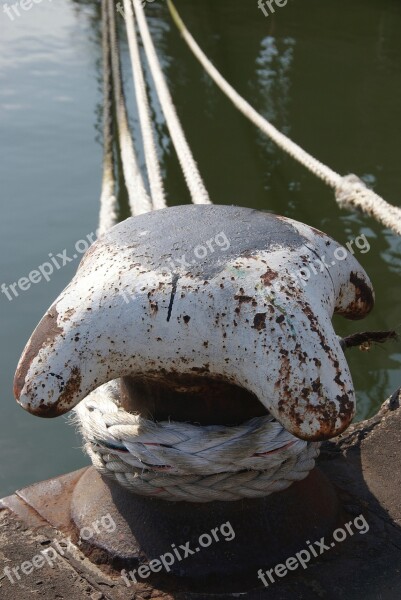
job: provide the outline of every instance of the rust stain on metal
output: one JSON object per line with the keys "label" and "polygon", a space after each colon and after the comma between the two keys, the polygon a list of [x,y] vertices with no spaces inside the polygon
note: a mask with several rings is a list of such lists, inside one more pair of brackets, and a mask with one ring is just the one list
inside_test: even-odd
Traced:
{"label": "rust stain on metal", "polygon": [[266,329],[266,322],[265,324],[266,318],[266,313],[258,313],[254,316],[253,327],[253,328],[259,330]]}
{"label": "rust stain on metal", "polygon": [[[352,415],[353,404],[345,393],[343,397],[335,397],[340,403],[340,411],[334,401],[326,398],[324,404],[314,405],[308,402],[307,407],[310,421],[314,416],[319,424],[319,428],[313,432],[312,431],[306,435],[303,429],[305,422],[305,411],[303,406],[299,406],[299,400],[291,395],[287,385],[286,387],[288,398],[280,400],[278,408],[281,414],[286,417],[290,418],[294,425],[294,429],[293,434],[298,437],[310,441],[321,441],[329,439],[333,436],[333,431],[336,431],[338,435],[344,431],[348,426]],[[313,388],[303,388],[302,393],[303,400],[307,400]],[[340,427],[338,423],[339,418],[341,422]],[[316,388],[317,381],[314,386]]]}
{"label": "rust stain on metal", "polygon": [[[324,234],[305,225],[282,219],[292,228],[266,246],[264,237],[245,239],[248,247],[235,249],[234,241],[240,242],[248,228],[233,232],[230,254],[211,256],[187,270],[165,269],[167,257],[172,257],[171,239],[165,240],[161,253],[151,250],[161,236],[157,232],[158,220],[156,216],[141,216],[116,227],[114,234],[99,241],[85,256],[84,268],[64,294],[57,307],[60,315],[49,313],[38,328],[25,352],[16,376],[16,395],[23,407],[42,416],[56,416],[70,409],[99,385],[128,373],[135,376],[144,370],[157,372],[159,378],[172,380],[182,375],[211,380],[212,376],[252,391],[264,406],[294,434],[304,439],[323,439],[337,434],[342,425],[348,425],[354,409],[353,386],[345,359],[330,321],[334,305],[347,316],[358,318],[373,307],[373,297],[368,278],[356,260],[349,256],[338,271],[315,273],[314,285],[304,285],[300,275],[315,257],[322,256],[327,244],[337,244]],[[142,219],[156,219],[148,232],[154,242],[138,246],[136,232]],[[133,297],[134,305],[121,304],[120,290],[137,290]],[[187,250],[188,239],[174,241],[174,252]],[[269,230],[275,237],[282,224],[274,218]],[[81,364],[86,364],[85,377],[81,376]],[[143,357],[141,350],[145,344],[148,350]],[[243,362],[247,368],[238,369]]]}
{"label": "rust stain on metal", "polygon": [[253,298],[251,296],[243,295],[239,294],[241,295],[235,295],[234,298],[235,300],[239,301],[240,305],[242,303],[245,303],[252,302]]}
{"label": "rust stain on metal", "polygon": [[[374,305],[374,299],[373,294],[371,289],[363,279],[359,277],[355,272],[351,272],[350,277],[350,282],[355,286],[356,292],[356,298],[355,302],[351,304],[348,308],[347,312],[348,316],[354,316],[354,318],[361,318],[371,311]],[[364,309],[364,313],[360,314],[362,309]],[[355,307],[355,313],[353,313],[353,307]]]}
{"label": "rust stain on metal", "polygon": [[286,384],[290,379],[291,370],[290,361],[288,357],[285,353],[280,352],[282,358],[279,371],[279,377],[275,385],[276,388],[285,387],[284,385],[281,384]]}
{"label": "rust stain on metal", "polygon": [[270,285],[272,281],[276,279],[278,277],[278,273],[272,269],[268,268],[266,272],[262,275],[261,274],[260,278],[265,286],[266,286]]}
{"label": "rust stain on metal", "polygon": [[18,366],[14,379],[14,394],[17,401],[25,384],[25,380],[31,364],[38,354],[41,349],[52,344],[57,336],[63,333],[63,329],[57,325],[57,320],[58,314],[54,305],[43,318],[36,329],[26,347],[22,358]]}
{"label": "rust stain on metal", "polygon": [[71,404],[71,400],[78,391],[79,393],[82,378],[80,370],[75,366],[72,370],[70,379],[68,380],[66,384],[61,384],[61,392],[56,402],[49,406],[42,401],[38,407],[34,409],[31,408],[31,413],[45,418],[53,418],[64,414]]}
{"label": "rust stain on metal", "polygon": [[328,237],[326,236],[328,235],[319,230],[311,226],[309,226],[310,228],[314,233],[320,237],[324,238]]}
{"label": "rust stain on metal", "polygon": [[318,336],[320,340],[322,348],[329,354],[331,354],[331,349],[327,342],[325,337],[322,333],[318,321],[311,308],[305,301],[302,305],[302,309],[305,314],[310,322],[312,331],[314,331]]}
{"label": "rust stain on metal", "polygon": [[158,312],[158,302],[156,301],[150,301],[150,304],[151,314],[154,315]]}

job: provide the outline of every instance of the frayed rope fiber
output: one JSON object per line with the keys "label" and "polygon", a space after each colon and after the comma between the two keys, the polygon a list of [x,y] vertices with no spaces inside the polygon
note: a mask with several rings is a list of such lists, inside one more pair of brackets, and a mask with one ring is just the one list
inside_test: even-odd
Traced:
{"label": "frayed rope fiber", "polygon": [[85,448],[97,470],[101,473],[113,478],[134,493],[174,501],[206,502],[216,500],[233,500],[262,497],[287,488],[294,482],[305,478],[313,468],[319,452],[320,443],[308,443],[293,436],[269,415],[252,419],[238,426],[201,426],[173,421],[155,422],[127,412],[119,406],[119,391],[117,382],[112,382],[100,387],[91,394],[75,409],[78,424],[85,441]]}

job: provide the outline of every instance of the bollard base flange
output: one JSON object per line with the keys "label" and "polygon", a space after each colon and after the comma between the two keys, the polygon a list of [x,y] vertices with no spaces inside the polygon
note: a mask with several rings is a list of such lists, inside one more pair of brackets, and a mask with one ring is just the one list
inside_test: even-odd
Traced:
{"label": "bollard base flange", "polygon": [[257,570],[284,560],[304,546],[307,539],[319,539],[333,530],[341,520],[338,500],[333,487],[321,471],[314,469],[305,480],[297,482],[284,491],[259,499],[245,499],[240,501],[199,503],[171,502],[134,495],[113,481],[101,476],[91,467],[81,478],[74,490],[71,514],[77,529],[93,528],[93,523],[103,515],[109,515],[117,525],[118,536],[101,529],[83,547],[93,560],[110,563],[115,569],[132,571],[153,561],[159,561],[157,574],[149,569],[141,569],[146,577],[165,588],[198,591],[242,591],[258,585]]}
{"label": "bollard base flange", "polygon": [[[255,557],[255,544],[273,550],[276,541],[261,529],[266,521],[276,521],[276,515],[259,512],[261,522],[244,521],[235,539],[245,539],[244,547],[239,550],[240,561],[244,559],[246,572],[233,552],[225,556],[223,565],[212,564],[212,573],[223,572],[224,583],[211,580],[181,578],[176,569],[159,585],[150,579],[124,580],[117,566],[118,556],[112,556],[108,547],[96,535],[85,543],[74,545],[66,542],[69,536],[78,541],[77,526],[71,522],[71,503],[77,524],[88,523],[91,528],[103,515],[109,504],[101,504],[112,492],[110,486],[100,486],[101,478],[90,469],[85,469],[30,486],[0,501],[0,546],[5,568],[9,567],[8,574],[0,572],[0,597],[5,600],[30,600],[35,593],[45,600],[67,597],[76,600],[88,597],[92,600],[188,600],[232,600],[241,596],[246,600],[285,600],[296,598],[307,600],[361,600],[395,600],[399,598],[401,563],[401,521],[399,497],[401,482],[399,451],[401,412],[398,403],[386,402],[378,414],[370,420],[353,426],[342,437],[323,444],[318,462],[319,469],[330,479],[341,504],[340,523],[334,523],[323,539],[329,548],[311,559],[304,568],[299,567],[281,577],[274,571],[274,582],[265,587],[257,576],[257,566],[247,556]],[[116,529],[107,539],[126,541],[123,563],[139,564],[148,559],[137,532],[131,531],[137,550],[129,542],[123,531]],[[29,566],[31,559],[48,547],[63,548],[54,566],[46,564],[27,576],[21,570],[22,562]],[[319,486],[327,484],[324,476],[318,485],[312,472],[309,478],[298,484],[298,500],[301,505],[317,495],[316,503],[325,503]],[[175,543],[167,534],[168,523],[163,512],[154,512],[152,522],[142,522],[143,532],[149,530],[151,536],[159,535],[168,544]],[[296,552],[306,548],[308,540],[317,548],[315,542],[321,539],[310,523],[299,523],[307,532]],[[345,529],[345,523],[352,524],[353,534],[331,547],[337,526]],[[273,559],[260,567],[265,574],[280,562],[281,548],[278,544]],[[214,507],[210,504],[199,509],[201,527],[193,534],[204,533],[207,522],[202,514]],[[356,530],[355,523],[362,513],[370,529]],[[109,515],[127,522],[124,510],[118,504],[118,510]],[[284,493],[275,495],[277,499],[287,503],[287,493],[296,491],[295,485]],[[217,552],[219,545],[227,552],[232,542],[223,541],[214,544]],[[95,497],[91,504],[83,502],[85,489]],[[189,559],[176,562],[188,571],[192,570]],[[204,561],[201,568],[205,567],[207,556],[203,550],[195,555]],[[277,535],[286,530],[285,522],[276,528]],[[239,514],[247,504],[237,503]],[[146,519],[146,513],[140,511],[139,502],[135,508]],[[192,538],[181,533],[184,543]],[[134,501],[131,495],[126,499],[130,506]],[[291,514],[292,504],[287,504],[287,514]],[[87,490],[98,479],[99,486]],[[186,523],[182,512],[181,524],[184,528]],[[163,544],[160,553],[169,551]],[[150,537],[148,542],[154,546],[155,541]],[[233,575],[231,580],[228,574],[230,567]],[[90,560],[80,551],[84,549]],[[177,515],[172,521],[177,526]],[[222,512],[213,514],[222,518]],[[79,502],[83,512],[79,515]],[[19,577],[13,575],[15,567]]]}

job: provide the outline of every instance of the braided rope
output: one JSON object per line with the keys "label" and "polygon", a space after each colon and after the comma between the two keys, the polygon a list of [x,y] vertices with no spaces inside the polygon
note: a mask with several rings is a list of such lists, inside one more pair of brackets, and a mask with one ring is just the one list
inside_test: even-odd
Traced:
{"label": "braided rope", "polygon": [[128,121],[127,111],[122,83],[119,49],[115,18],[115,9],[114,0],[108,0],[108,20],[110,36],[111,50],[111,60],[117,121],[118,127],[121,156],[125,181],[127,189],[130,208],[133,215],[138,215],[150,211],[152,208],[150,199],[145,187],[138,163],[134,148]]}
{"label": "braided rope", "polygon": [[110,44],[108,20],[107,7],[107,0],[102,0],[102,51],[103,73],[103,169],[102,184],[100,200],[100,208],[99,223],[97,235],[100,236],[118,222],[118,205],[115,193],[114,160],[113,159],[113,135],[112,102],[113,87],[112,85]]}
{"label": "braided rope", "polygon": [[159,99],[167,124],[184,176],[186,182],[190,192],[193,203],[208,204],[210,200],[198,168],[180,122],[169,90],[155,49],[141,2],[141,0],[132,0],[138,25],[146,55]]}
{"label": "braided rope", "polygon": [[228,427],[218,426],[199,426],[178,422],[155,422],[127,412],[119,406],[119,394],[116,382],[112,382],[97,389],[75,409],[81,431],[86,443],[85,448],[95,466],[101,473],[114,478],[122,485],[137,494],[178,501],[206,502],[214,500],[236,500],[244,497],[253,498],[265,496],[289,487],[293,482],[305,478],[314,466],[320,444],[308,443],[293,436],[269,415],[252,419],[239,426]]}
{"label": "braided rope", "polygon": [[158,159],[151,119],[151,115],[141,61],[135,25],[134,15],[131,4],[131,0],[124,0],[125,20],[135,89],[137,104],[145,154],[146,164],[150,187],[153,209],[160,209],[166,207],[164,187],[160,169],[160,163]]}
{"label": "braided rope", "polygon": [[211,62],[189,32],[173,3],[172,0],[166,0],[172,17],[188,46],[208,74],[221,90],[242,113],[264,133],[283,150],[335,190],[337,203],[342,207],[357,207],[397,233],[401,235],[401,209],[391,205],[369,188],[360,180],[354,176],[342,176],[318,160],[282,133],[263,117],[232,87]]}
{"label": "braided rope", "polygon": [[390,205],[372,190],[368,188],[363,181],[359,179],[356,175],[351,174],[342,178],[341,182],[336,188],[336,199],[340,207],[352,207],[357,208],[370,215],[387,227],[391,229],[399,235],[401,235],[401,208]]}

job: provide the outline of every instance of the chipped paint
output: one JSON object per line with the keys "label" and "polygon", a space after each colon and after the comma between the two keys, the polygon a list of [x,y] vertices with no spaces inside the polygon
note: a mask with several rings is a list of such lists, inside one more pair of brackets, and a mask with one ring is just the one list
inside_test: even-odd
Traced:
{"label": "chipped paint", "polygon": [[[225,382],[248,391],[289,431],[302,439],[313,440],[327,439],[343,431],[350,423],[355,411],[355,396],[350,372],[331,322],[333,313],[337,312],[349,318],[361,318],[373,307],[373,290],[367,275],[351,255],[330,270],[317,273],[305,286],[294,276],[306,262],[323,253],[329,242],[334,250],[339,246],[333,239],[301,223],[248,209],[199,205],[172,208],[125,220],[96,242],[85,256],[74,279],[56,301],[35,331],[22,356],[15,378],[15,395],[22,407],[39,416],[56,416],[68,411],[100,385],[120,377],[145,377],[151,372],[153,380],[173,381],[190,376],[193,387],[194,379]],[[171,260],[175,252],[184,255],[189,249],[222,230],[230,241],[230,248],[223,254],[212,254],[192,265],[178,265]],[[133,298],[127,303],[122,297],[123,293]],[[146,237],[139,234],[146,229]]]}

